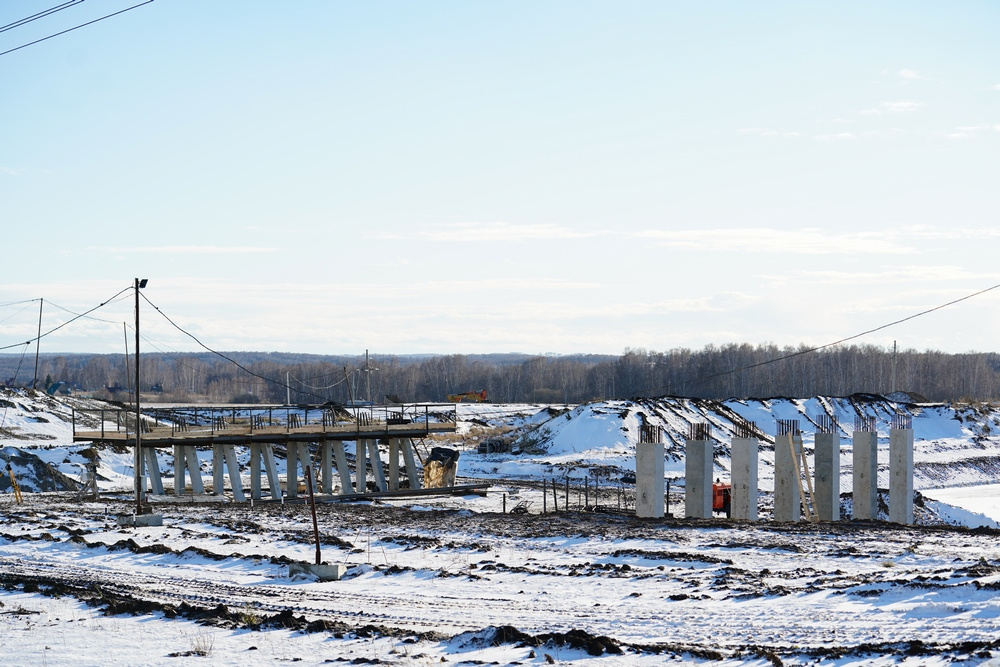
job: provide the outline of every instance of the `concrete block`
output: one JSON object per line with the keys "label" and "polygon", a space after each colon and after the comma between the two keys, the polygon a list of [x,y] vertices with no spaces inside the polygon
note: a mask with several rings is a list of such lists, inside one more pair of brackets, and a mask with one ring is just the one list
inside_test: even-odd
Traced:
{"label": "concrete block", "polygon": [[344,564],[311,564],[289,563],[289,578],[306,577],[313,578],[323,581],[337,581],[341,579],[348,570],[348,566]]}
{"label": "concrete block", "polygon": [[662,518],[664,514],[664,443],[641,443],[636,444],[636,516],[647,518]]}
{"label": "concrete block", "polygon": [[853,462],[853,488],[852,519],[871,520],[877,518],[878,449],[876,432],[855,430],[853,436],[852,458]]}
{"label": "concrete block", "polygon": [[116,517],[116,525],[123,526],[148,527],[158,527],[163,525],[163,516],[158,514],[135,515],[121,514]]}
{"label": "concrete block", "polygon": [[913,429],[890,429],[890,451],[889,520],[894,523],[910,525],[914,523],[913,497]]}
{"label": "concrete block", "polygon": [[696,440],[688,439],[686,443],[685,458],[685,516],[689,518],[712,518],[712,476],[714,468],[714,448],[711,440]]}
{"label": "concrete block", "polygon": [[816,513],[821,521],[836,521],[840,519],[840,437],[838,433],[816,433],[815,438],[814,474],[815,478],[815,496],[814,500]]}
{"label": "concrete block", "polygon": [[758,471],[759,443],[757,438],[733,438],[731,449],[731,518],[746,521],[756,521],[758,517]]}

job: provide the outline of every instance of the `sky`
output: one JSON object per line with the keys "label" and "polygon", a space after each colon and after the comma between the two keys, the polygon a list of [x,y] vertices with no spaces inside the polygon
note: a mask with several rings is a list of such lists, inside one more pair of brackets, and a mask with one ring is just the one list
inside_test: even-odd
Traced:
{"label": "sky", "polygon": [[[134,316],[133,280],[148,277],[140,309],[143,350],[200,350],[195,338],[213,349],[316,353],[607,353],[738,343],[816,346],[840,340],[1000,284],[1000,186],[1000,5],[988,2],[686,3],[664,2],[296,2],[157,0],[96,23],[0,56],[0,236],[5,255],[0,308],[0,352],[19,353],[42,325],[42,352],[121,352]],[[1000,288],[855,340],[859,343],[953,352],[998,351]],[[0,53],[132,6],[140,1],[92,0],[0,32]],[[59,3],[24,0],[0,5],[2,27]]]}

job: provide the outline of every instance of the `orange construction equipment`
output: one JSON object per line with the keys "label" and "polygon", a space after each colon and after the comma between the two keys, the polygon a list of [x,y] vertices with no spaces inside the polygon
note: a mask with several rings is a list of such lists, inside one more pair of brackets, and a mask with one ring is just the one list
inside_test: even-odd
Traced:
{"label": "orange construction equipment", "polygon": [[727,518],[731,516],[731,484],[723,484],[718,478],[713,485],[713,512],[724,512]]}
{"label": "orange construction equipment", "polygon": [[476,392],[468,392],[450,395],[447,396],[447,400],[454,403],[465,402],[474,402],[478,403],[483,402],[488,402],[486,389]]}

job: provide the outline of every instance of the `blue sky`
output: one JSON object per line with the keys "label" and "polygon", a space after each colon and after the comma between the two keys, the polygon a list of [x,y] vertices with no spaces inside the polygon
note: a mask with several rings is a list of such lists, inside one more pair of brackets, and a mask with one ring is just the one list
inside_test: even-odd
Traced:
{"label": "blue sky", "polygon": [[[0,195],[5,267],[0,304],[44,298],[43,330],[102,303],[139,277],[150,278],[144,294],[174,321],[215,349],[332,353],[621,352],[630,346],[658,350],[734,342],[821,345],[999,284],[1000,138],[1000,6],[994,3],[294,2],[160,1],[0,57]],[[1000,289],[859,340],[865,343],[954,352],[997,350]],[[43,351],[120,352],[132,302],[125,298],[45,338]],[[136,3],[92,0],[0,35],[0,52]],[[37,325],[37,304],[0,305],[0,346],[28,340]],[[143,335],[157,350],[191,350],[197,346],[144,304]],[[0,5],[0,26],[58,4],[51,0]]]}

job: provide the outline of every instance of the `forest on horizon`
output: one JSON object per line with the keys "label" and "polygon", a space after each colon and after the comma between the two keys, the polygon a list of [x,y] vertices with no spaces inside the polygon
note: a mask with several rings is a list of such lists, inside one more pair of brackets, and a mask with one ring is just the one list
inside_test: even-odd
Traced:
{"label": "forest on horizon", "polygon": [[[774,345],[729,344],[694,350],[680,348],[662,352],[628,348],[622,355],[581,355],[547,356],[519,354],[435,355],[371,355],[366,368],[365,355],[346,356],[243,352],[210,353],[142,354],[140,366],[141,390],[145,401],[219,403],[303,404],[357,400],[420,402],[445,402],[449,394],[486,390],[491,402],[581,403],[591,401],[668,395],[708,399],[829,396],[906,391],[931,401],[992,400],[1000,397],[1000,355],[994,353],[949,354],[937,351],[893,350],[871,345],[836,346],[816,351],[806,347],[778,347]],[[43,390],[57,382],[76,393],[121,400],[128,396],[134,379],[134,358],[119,354],[41,354],[38,360],[38,381],[34,381],[34,355],[0,354],[0,374],[8,386],[33,386]]]}

